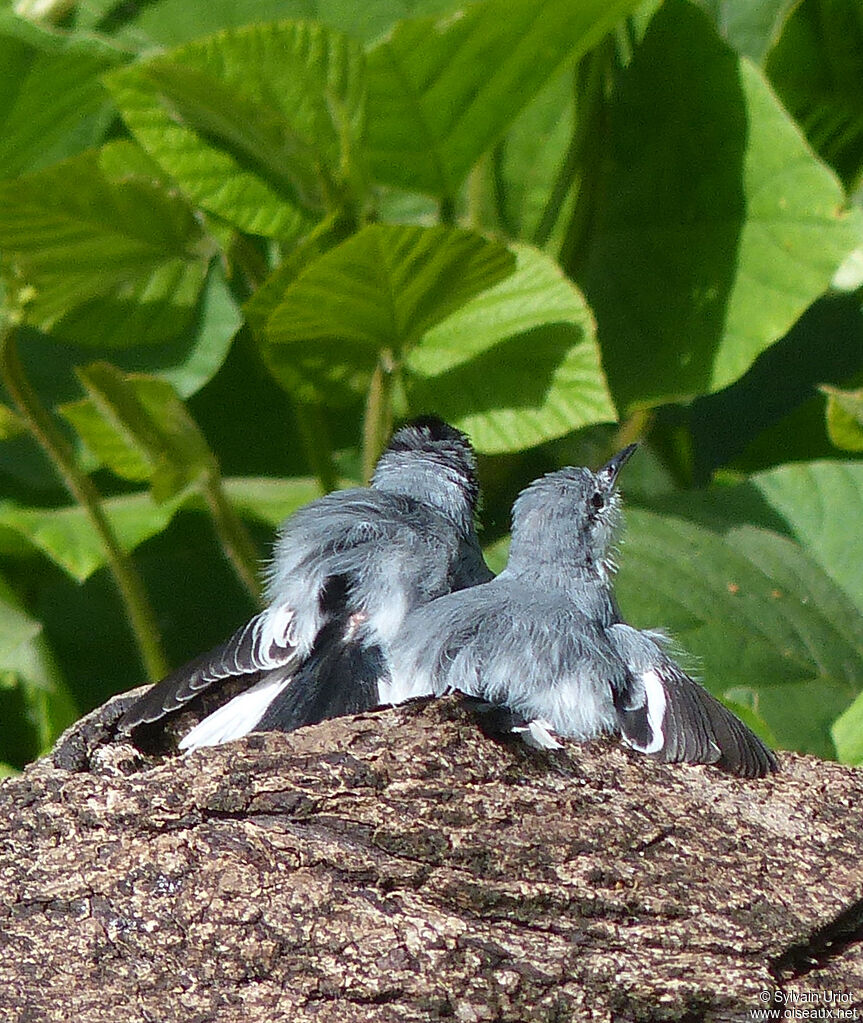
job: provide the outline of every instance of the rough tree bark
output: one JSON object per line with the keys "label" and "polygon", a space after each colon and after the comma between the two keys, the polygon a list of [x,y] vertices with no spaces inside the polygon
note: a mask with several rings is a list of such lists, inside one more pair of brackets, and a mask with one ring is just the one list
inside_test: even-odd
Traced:
{"label": "rough tree bark", "polygon": [[0,788],[0,1019],[21,1021],[245,1021],[596,1020],[744,1020],[783,997],[790,1007],[852,1012],[863,996],[863,773],[804,756],[782,755],[782,774],[763,781],[737,781],[709,768],[663,765],[603,740],[549,754],[489,741],[455,698],[324,723],[289,735],[253,736],[225,747],[162,760],[142,757],[129,745],[105,742],[125,700],[115,700],[68,732],[53,754]]}

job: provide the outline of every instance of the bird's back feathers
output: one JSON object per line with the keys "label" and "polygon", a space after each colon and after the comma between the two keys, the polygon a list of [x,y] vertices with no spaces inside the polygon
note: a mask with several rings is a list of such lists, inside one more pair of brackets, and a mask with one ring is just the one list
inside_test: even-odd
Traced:
{"label": "bird's back feathers", "polygon": [[189,735],[188,746],[235,736],[258,726],[293,727],[339,712],[338,707],[362,708],[379,703],[375,679],[382,674],[381,649],[392,639],[409,609],[443,594],[490,579],[473,526],[478,491],[473,453],[465,435],[432,416],[398,430],[378,464],[374,486],[331,493],[298,510],[281,527],[267,581],[268,606],[222,645],[181,667],[148,691],[120,720],[120,730],[127,733],[141,724],[159,721],[210,689],[247,681],[248,688]]}

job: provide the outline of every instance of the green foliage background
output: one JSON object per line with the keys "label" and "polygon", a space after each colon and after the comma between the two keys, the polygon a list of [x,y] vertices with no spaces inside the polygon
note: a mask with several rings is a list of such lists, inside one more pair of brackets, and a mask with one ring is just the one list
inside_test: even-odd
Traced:
{"label": "green foliage background", "polygon": [[671,630],[702,680],[775,745],[863,763],[863,213],[863,13],[857,0],[474,0],[219,0],[42,4],[31,20],[25,1],[0,6],[0,250],[3,296],[0,427],[0,761],[11,771],[40,753],[77,714],[221,640],[256,607],[259,571],[277,523],[296,506],[333,487],[365,479],[395,421],[433,409],[468,431],[481,455],[489,561],[503,563],[511,500],[531,478],[563,464],[597,464],[633,438],[645,443],[623,478],[629,525],[620,556],[619,599],[630,621]]}

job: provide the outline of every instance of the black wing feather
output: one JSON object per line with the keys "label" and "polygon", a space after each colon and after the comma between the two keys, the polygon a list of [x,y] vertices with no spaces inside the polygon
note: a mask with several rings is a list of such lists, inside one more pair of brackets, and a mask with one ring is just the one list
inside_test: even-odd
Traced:
{"label": "black wing feather", "polygon": [[680,670],[670,671],[666,669],[659,673],[666,697],[666,711],[663,725],[665,744],[658,756],[668,762],[689,762],[712,763],[734,775],[751,778],[764,776],[778,769],[778,763],[774,754],[742,721],[704,688]]}
{"label": "black wing feather", "polygon": [[119,730],[125,734],[142,724],[156,722],[177,710],[216,683],[249,675],[249,685],[253,683],[261,670],[288,664],[292,657],[294,648],[290,646],[280,647],[271,644],[268,650],[262,652],[258,638],[261,624],[268,612],[264,611],[254,617],[227,641],[183,665],[148,690],[120,719]]}

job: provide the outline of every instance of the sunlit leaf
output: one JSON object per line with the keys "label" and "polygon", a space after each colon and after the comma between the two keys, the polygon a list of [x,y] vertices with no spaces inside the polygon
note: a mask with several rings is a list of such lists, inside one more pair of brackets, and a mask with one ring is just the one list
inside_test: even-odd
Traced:
{"label": "sunlit leaf", "polygon": [[852,189],[859,180],[863,162],[863,13],[858,0],[804,0],[796,4],[766,65],[767,72],[780,98],[802,127],[812,145]]}
{"label": "sunlit leaf", "polygon": [[[84,510],[76,506],[53,509],[24,508],[7,501],[0,503],[0,530],[11,530],[33,547],[40,550],[73,578],[82,582],[106,564],[104,549]],[[102,503],[106,515],[123,549],[130,552],[146,540],[163,531],[177,512],[184,507],[204,509],[204,500],[197,491],[188,490],[157,504],[148,492],[105,499]],[[274,526],[298,507],[321,494],[317,482],[303,478],[275,479],[227,477],[221,482],[232,504],[240,513]]]}
{"label": "sunlit leaf", "polygon": [[534,249],[520,247],[516,272],[494,287],[483,292],[428,332],[406,360],[409,403],[415,412],[434,410],[467,431],[479,451],[493,453],[522,450],[592,423],[614,421],[617,416],[604,378],[592,317],[579,290],[567,280],[554,262]]}
{"label": "sunlit leaf", "polygon": [[5,272],[14,281],[29,323],[81,344],[119,348],[159,342],[176,335],[190,324],[206,275],[210,254],[192,210],[180,199],[144,177],[119,178],[105,174],[100,152],[89,152],[48,169],[0,184],[0,244]]}
{"label": "sunlit leaf", "polygon": [[834,723],[832,732],[839,759],[846,763],[858,765],[863,764],[863,693],[854,702]]}
{"label": "sunlit leaf", "polygon": [[[81,507],[76,506],[56,509],[40,509],[19,507],[10,502],[0,502],[0,528],[13,530],[76,579],[82,582],[105,564],[105,553],[100,538]],[[123,549],[129,551],[164,529],[182,503],[182,495],[158,505],[149,494],[135,494],[104,500],[103,508]]]}
{"label": "sunlit leaf", "polygon": [[63,410],[93,454],[120,476],[134,481],[149,480],[156,501],[163,501],[215,470],[215,462],[200,431],[171,385],[163,380],[138,374],[126,375],[108,363],[94,363],[77,371],[89,397],[83,401],[65,406]]}
{"label": "sunlit leaf", "polygon": [[427,331],[468,300],[508,275],[514,267],[514,257],[501,245],[460,229],[371,225],[305,267],[289,286],[267,323],[265,355],[271,368],[285,385],[296,393],[342,404],[365,392],[372,373],[385,351],[395,364]]}
{"label": "sunlit leaf", "polygon": [[112,73],[107,80],[125,120],[145,150],[166,169],[193,201],[247,232],[277,237],[295,236],[350,190],[364,121],[363,53],[358,44],[322,25],[302,22],[279,22],[225,31]]}
{"label": "sunlit leaf", "polygon": [[863,225],[859,212],[846,211],[843,190],[832,172],[816,159],[756,68],[733,53],[716,36],[705,15],[683,0],[670,0],[661,7],[622,79],[611,108],[601,199],[596,210],[581,279],[598,322],[600,341],[613,395],[626,405],[652,405],[725,387],[743,374],[761,351],[780,338],[826,288],[836,268],[859,242]]}
{"label": "sunlit leaf", "polygon": [[122,60],[121,52],[92,38],[70,38],[40,28],[30,22],[14,16],[9,9],[0,11],[0,178],[9,178],[26,171],[36,170],[99,143],[115,114],[113,105],[100,80],[102,73]]}
{"label": "sunlit leaf", "polygon": [[373,169],[379,180],[401,187],[446,197],[454,196],[471,166],[502,135],[507,126],[567,58],[574,60],[593,46],[638,3],[629,0],[543,0],[486,0],[439,19],[421,18],[403,22],[368,54],[369,106],[368,142]]}

